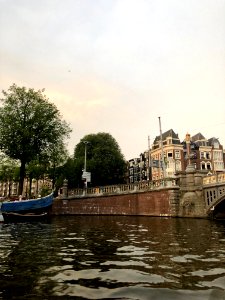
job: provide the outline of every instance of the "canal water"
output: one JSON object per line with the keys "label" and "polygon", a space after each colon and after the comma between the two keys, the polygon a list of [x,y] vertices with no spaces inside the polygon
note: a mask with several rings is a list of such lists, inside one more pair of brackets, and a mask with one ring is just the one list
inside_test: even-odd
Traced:
{"label": "canal water", "polygon": [[158,218],[147,217],[99,216],[54,217],[50,223],[40,223],[0,224],[0,299],[155,299],[176,300],[189,299],[225,299],[225,223],[200,219]]}

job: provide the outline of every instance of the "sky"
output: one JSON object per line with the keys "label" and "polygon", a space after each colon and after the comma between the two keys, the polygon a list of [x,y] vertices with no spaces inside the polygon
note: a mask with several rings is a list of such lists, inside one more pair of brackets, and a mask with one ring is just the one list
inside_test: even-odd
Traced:
{"label": "sky", "polygon": [[162,133],[172,128],[183,142],[187,133],[194,135],[200,132],[207,138],[217,137],[225,149],[225,0],[72,0],[0,0],[0,90],[6,90],[13,84],[36,89],[45,89],[45,94],[57,107],[66,121],[70,124],[72,131],[70,138],[67,142],[69,153],[73,154],[74,148],[85,135],[101,132],[110,133],[118,143],[126,160],[137,157],[148,148],[148,136],[151,144],[160,133],[159,120],[160,116]]}

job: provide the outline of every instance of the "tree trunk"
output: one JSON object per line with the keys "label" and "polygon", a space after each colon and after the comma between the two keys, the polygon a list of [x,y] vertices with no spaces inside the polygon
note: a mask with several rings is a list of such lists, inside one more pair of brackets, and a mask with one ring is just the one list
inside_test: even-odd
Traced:
{"label": "tree trunk", "polygon": [[36,183],[37,181],[36,188],[36,197],[38,197],[39,193],[39,189],[38,191],[39,187],[39,177],[35,180],[37,180]]}
{"label": "tree trunk", "polygon": [[13,182],[9,181],[8,186],[9,186],[8,191],[8,196],[10,199],[11,195],[11,189],[12,183]]}
{"label": "tree trunk", "polygon": [[23,195],[23,188],[25,173],[25,162],[23,161],[21,161],[20,172],[19,187],[19,195]]}
{"label": "tree trunk", "polygon": [[29,176],[29,197],[30,199],[33,195],[32,194],[32,176]]}
{"label": "tree trunk", "polygon": [[55,177],[56,171],[56,166],[54,163],[53,167],[53,171],[52,182],[52,189],[53,191],[55,187],[56,175]]}

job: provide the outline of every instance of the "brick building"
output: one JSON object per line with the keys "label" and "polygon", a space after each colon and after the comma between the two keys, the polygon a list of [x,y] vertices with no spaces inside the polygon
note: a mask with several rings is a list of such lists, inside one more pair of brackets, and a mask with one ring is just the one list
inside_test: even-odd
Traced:
{"label": "brick building", "polygon": [[172,128],[162,134],[162,140],[160,135],[156,137],[150,149],[140,154],[139,158],[129,160],[130,164],[130,167],[128,171],[129,182],[137,182],[145,180],[154,180],[161,179],[165,177],[173,177],[176,172],[184,171],[189,163],[193,164],[197,170],[204,170],[210,174],[218,173],[224,170],[225,153],[222,146],[219,141],[219,139],[214,137],[207,139],[200,133],[190,136],[188,133],[182,143],[177,135]]}

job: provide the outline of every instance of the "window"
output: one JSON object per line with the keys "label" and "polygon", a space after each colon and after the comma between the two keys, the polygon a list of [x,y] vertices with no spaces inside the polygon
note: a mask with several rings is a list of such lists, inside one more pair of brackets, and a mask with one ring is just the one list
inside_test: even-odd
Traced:
{"label": "window", "polygon": [[175,159],[179,159],[180,157],[180,151],[179,150],[175,150]]}
{"label": "window", "polygon": [[200,158],[202,159],[206,158],[204,156],[204,152],[200,152]]}
{"label": "window", "polygon": [[206,159],[210,159],[210,155],[211,156],[209,152],[206,152]]}
{"label": "window", "polygon": [[219,143],[218,142],[214,142],[214,148],[219,149]]}
{"label": "window", "polygon": [[202,163],[201,165],[201,169],[204,170],[206,169],[205,164],[206,163]]}
{"label": "window", "polygon": [[167,154],[168,158],[172,158],[173,157],[173,153],[172,152],[168,152]]}
{"label": "window", "polygon": [[193,159],[197,159],[197,154],[194,150],[191,154],[191,158]]}
{"label": "window", "polygon": [[211,170],[211,164],[209,163],[207,163],[207,170]]}

